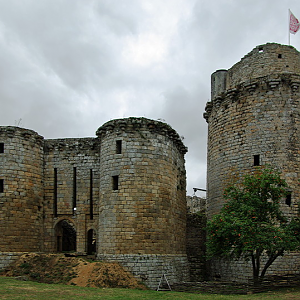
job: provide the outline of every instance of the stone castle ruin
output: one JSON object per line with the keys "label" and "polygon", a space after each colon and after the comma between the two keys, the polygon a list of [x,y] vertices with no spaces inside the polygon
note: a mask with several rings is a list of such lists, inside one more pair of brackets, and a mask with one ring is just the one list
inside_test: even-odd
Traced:
{"label": "stone castle ruin", "polygon": [[184,155],[187,150],[176,131],[164,123],[143,118],[130,118],[109,121],[98,129],[95,138],[45,139],[33,131],[21,128],[8,126],[0,128],[0,229],[1,233],[0,250],[2,255],[9,264],[9,253],[30,252],[50,252],[73,251],[90,254],[95,253],[98,259],[118,261],[150,286],[156,284],[163,273],[168,271],[170,281],[176,282],[188,279],[188,265],[185,242],[186,233],[186,175],[184,161]]}
{"label": "stone castle ruin", "polygon": [[[272,43],[268,43],[255,48],[229,70],[219,70],[212,74],[211,81],[211,101],[206,104],[204,116],[208,124],[207,213],[208,218],[219,212],[224,203],[222,195],[225,187],[254,170],[257,165],[270,165],[279,170],[291,189],[286,199],[282,199],[281,207],[286,216],[294,216],[298,214],[300,191],[299,186],[300,168],[300,54],[294,47]],[[289,256],[279,259],[268,273],[300,273],[300,256],[292,252]],[[239,263],[235,264],[228,264],[216,267],[211,272],[228,279],[234,274],[241,274],[241,280],[252,275],[247,272],[236,272],[243,267]]]}
{"label": "stone castle ruin", "polygon": [[[205,225],[203,216],[206,206],[208,218],[219,212],[224,203],[222,196],[224,188],[234,180],[253,170],[255,166],[269,164],[280,170],[291,188],[289,196],[282,201],[282,209],[289,217],[298,213],[300,158],[300,140],[298,134],[300,127],[300,54],[294,47],[275,44],[266,44],[255,48],[229,70],[219,70],[212,74],[211,102],[207,103],[204,116],[208,124],[208,139],[207,202],[193,197],[188,198],[190,213],[201,209],[201,213],[187,218],[186,191],[186,177],[184,156],[187,150],[176,131],[164,123],[144,118],[128,118],[109,121],[98,129],[94,138],[45,139],[34,131],[12,126],[0,126],[0,133],[0,268],[5,267],[23,252],[74,252],[85,255],[93,254],[100,260],[117,261],[152,288],[156,287],[163,273],[167,274],[170,283],[186,281],[190,279],[200,280],[205,268],[204,255]],[[238,261],[228,262],[219,261],[212,264],[209,270],[211,277],[218,276],[226,280],[233,279],[243,281],[250,277],[251,268]],[[269,273],[299,273],[300,257],[297,253],[292,253],[277,262]]]}

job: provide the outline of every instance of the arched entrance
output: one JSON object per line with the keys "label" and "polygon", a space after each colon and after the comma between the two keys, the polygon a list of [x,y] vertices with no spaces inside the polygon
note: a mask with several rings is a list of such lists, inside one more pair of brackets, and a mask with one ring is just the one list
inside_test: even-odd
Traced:
{"label": "arched entrance", "polygon": [[76,251],[76,230],[74,224],[70,222],[71,221],[65,219],[56,224],[55,228],[56,238],[56,248],[57,252],[72,251]]}
{"label": "arched entrance", "polygon": [[96,233],[93,229],[89,229],[91,230],[88,230],[87,235],[87,254],[90,255],[95,254],[96,252]]}

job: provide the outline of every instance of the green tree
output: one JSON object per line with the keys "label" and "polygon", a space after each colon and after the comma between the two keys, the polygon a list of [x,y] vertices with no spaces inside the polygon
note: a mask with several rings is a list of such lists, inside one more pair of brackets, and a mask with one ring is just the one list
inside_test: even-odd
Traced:
{"label": "green tree", "polygon": [[[227,202],[221,210],[219,214],[214,216],[208,223],[207,228],[207,253],[209,258],[215,257],[242,258],[248,261],[251,260],[253,272],[253,280],[255,284],[260,283],[263,279],[267,270],[279,256],[283,256],[286,251],[294,251],[300,249],[300,223],[298,218],[294,218],[289,220],[284,216],[280,209],[280,200],[288,193],[286,181],[280,178],[280,173],[270,169],[266,169],[258,168],[254,174],[245,176],[242,184],[233,185],[227,188],[224,192],[224,197]],[[267,259],[262,267],[262,256],[266,256]]]}

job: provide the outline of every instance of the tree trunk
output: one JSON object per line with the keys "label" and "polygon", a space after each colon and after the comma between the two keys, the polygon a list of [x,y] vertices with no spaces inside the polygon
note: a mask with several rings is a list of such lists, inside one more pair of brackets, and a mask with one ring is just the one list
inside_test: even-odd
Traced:
{"label": "tree trunk", "polygon": [[256,252],[251,254],[252,263],[253,275],[253,283],[255,286],[259,284],[259,256],[257,259],[257,250]]}
{"label": "tree trunk", "polygon": [[282,256],[284,252],[285,251],[281,250],[280,251],[273,253],[269,256],[269,258],[262,271],[260,277],[260,281],[262,282],[264,277],[267,270],[277,258],[278,256]]}

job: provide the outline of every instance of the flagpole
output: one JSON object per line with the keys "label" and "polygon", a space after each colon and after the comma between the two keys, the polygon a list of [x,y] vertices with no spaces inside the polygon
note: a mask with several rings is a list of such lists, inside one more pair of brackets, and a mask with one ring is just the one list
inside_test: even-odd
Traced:
{"label": "flagpole", "polygon": [[290,45],[290,8],[288,11],[288,45]]}

